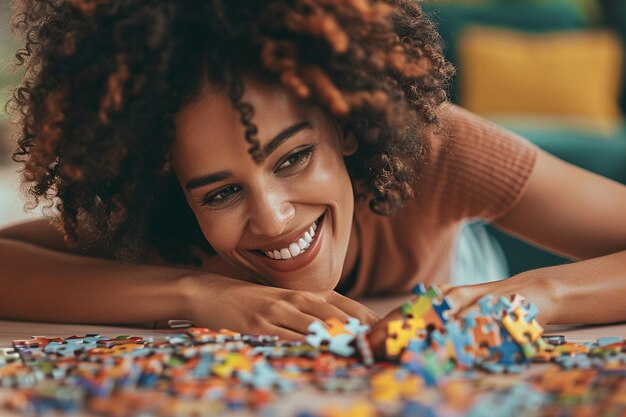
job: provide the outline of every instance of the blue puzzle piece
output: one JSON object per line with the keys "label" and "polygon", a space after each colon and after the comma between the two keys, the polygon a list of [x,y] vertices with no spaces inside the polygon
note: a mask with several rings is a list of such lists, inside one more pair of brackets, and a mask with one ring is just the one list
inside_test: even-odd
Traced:
{"label": "blue puzzle piece", "polygon": [[334,337],[330,340],[329,347],[330,351],[341,356],[348,357],[355,353],[355,349],[348,345],[356,338],[352,335],[348,334],[339,334]]}
{"label": "blue puzzle piece", "polygon": [[306,340],[308,344],[314,347],[320,347],[323,341],[327,341],[331,338],[325,326],[322,322],[318,321],[314,321],[309,325],[308,330],[310,334],[306,336]]}
{"label": "blue puzzle piece", "polygon": [[467,367],[471,367],[474,362],[473,352],[468,352],[468,348],[472,350],[474,342],[473,333],[472,333],[466,329],[461,329],[459,322],[450,322],[445,325],[448,336],[454,347],[457,363],[461,364]]}
{"label": "blue puzzle piece", "polygon": [[535,304],[531,303],[529,303],[529,305],[525,308],[527,312],[527,314],[524,320],[528,323],[532,322],[536,317],[538,313],[538,310]]}
{"label": "blue puzzle piece", "polygon": [[417,285],[413,287],[411,292],[414,294],[427,297],[432,301],[441,298],[443,294],[441,290],[435,285],[431,285],[428,289],[424,283]]}
{"label": "blue puzzle piece", "polygon": [[432,300],[432,306],[435,311],[441,320],[444,324],[448,322],[447,311],[449,311],[452,307],[448,298],[444,298],[444,299],[440,301],[437,299]]}
{"label": "blue puzzle piece", "polygon": [[94,342],[90,342],[84,343],[82,339],[66,339],[61,343],[55,342],[51,342],[47,344],[44,348],[44,353],[54,353],[60,356],[65,357],[71,357],[76,356],[76,353],[81,352],[86,352],[99,346]]}
{"label": "blue puzzle piece", "polygon": [[504,373],[518,374],[527,369],[527,366],[518,364],[513,364],[507,365],[499,363],[480,363],[480,368],[486,371],[491,373],[495,373],[499,374]]}
{"label": "blue puzzle piece", "polygon": [[525,415],[529,412],[534,413],[544,403],[549,400],[549,396],[540,392],[534,390],[531,386],[526,383],[520,383],[507,390],[500,390],[486,393],[479,398],[472,407],[465,415],[468,417],[482,417],[486,416],[493,417],[507,417],[521,415]]}
{"label": "blue puzzle piece", "polygon": [[479,312],[472,311],[471,312],[467,312],[462,318],[464,327],[466,329],[473,329],[477,324],[476,317],[480,316]]}
{"label": "blue puzzle piece", "polygon": [[481,314],[494,317],[500,319],[504,316],[503,315],[511,311],[511,303],[506,297],[502,296],[498,298],[497,302],[493,302],[493,295],[487,295],[482,297],[478,302],[480,308]]}
{"label": "blue puzzle piece", "polygon": [[512,338],[505,328],[501,326],[500,330],[501,340],[502,342],[499,346],[489,347],[490,354],[499,354],[498,364],[511,365],[522,363],[527,363],[527,359],[522,349]]}
{"label": "blue puzzle piece", "polygon": [[410,340],[408,345],[407,348],[408,351],[414,352],[419,354],[429,347],[429,346],[426,339],[417,339],[415,338]]}
{"label": "blue puzzle piece", "polygon": [[349,317],[348,319],[348,323],[344,325],[344,328],[351,333],[356,336],[356,335],[361,333],[368,332],[370,328],[370,326],[365,324],[361,324],[359,320],[358,319],[353,317]]}
{"label": "blue puzzle piece", "polygon": [[587,369],[591,368],[593,364],[592,359],[585,355],[566,355],[554,358],[555,362],[560,364],[561,368],[566,369],[571,369],[575,368],[582,369]]}
{"label": "blue puzzle piece", "polygon": [[412,401],[405,402],[401,412],[399,415],[409,417],[436,417],[437,415],[431,406]]}
{"label": "blue puzzle piece", "polygon": [[611,344],[618,343],[622,342],[623,339],[620,337],[601,337],[603,338],[598,338],[596,344],[600,347],[604,347]]}
{"label": "blue puzzle piece", "polygon": [[295,383],[283,377],[266,361],[261,361],[254,364],[252,373],[242,372],[237,375],[242,382],[252,385],[254,388],[266,390],[273,388],[275,386],[281,391],[289,391],[295,387]]}

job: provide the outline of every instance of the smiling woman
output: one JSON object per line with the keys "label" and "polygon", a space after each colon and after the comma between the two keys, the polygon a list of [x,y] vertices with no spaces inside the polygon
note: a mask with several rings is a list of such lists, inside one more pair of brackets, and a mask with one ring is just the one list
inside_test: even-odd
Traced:
{"label": "smiling woman", "polygon": [[[16,10],[15,26],[27,42],[16,58],[27,70],[9,105],[22,129],[13,160],[24,164],[23,185],[32,206],[59,201],[51,224],[31,223],[0,230],[0,260],[9,265],[3,272],[0,317],[113,323],[182,318],[203,326],[302,339],[311,320],[353,316],[372,324],[379,318],[351,297],[406,292],[417,282],[442,283],[450,281],[450,260],[456,236],[466,219],[482,219],[574,259],[606,256],[550,273],[530,271],[500,283],[450,289],[449,295],[460,309],[486,292],[520,292],[539,306],[543,321],[560,322],[581,318],[572,307],[582,300],[597,313],[582,320],[626,319],[621,304],[625,289],[617,271],[626,261],[625,187],[553,159],[522,138],[446,102],[445,88],[454,70],[442,57],[439,37],[415,0],[177,1],[27,1]],[[600,269],[602,285],[593,286],[582,279],[590,264]],[[44,302],[55,295],[72,299],[71,309]],[[610,195],[613,205],[597,203]]]}
{"label": "smiling woman", "polygon": [[226,92],[205,88],[198,98],[179,112],[175,117],[176,137],[172,147],[172,165],[205,238],[220,258],[237,269],[243,270],[257,281],[279,287],[304,290],[333,290],[340,278],[352,269],[355,259],[345,259],[351,233],[354,201],[352,186],[343,157],[355,152],[354,141],[343,140],[340,130],[324,112],[313,106],[300,104],[285,89],[246,79],[244,101],[253,106],[263,160],[259,164],[247,155],[247,142],[237,139],[245,135],[239,114],[231,105]]}

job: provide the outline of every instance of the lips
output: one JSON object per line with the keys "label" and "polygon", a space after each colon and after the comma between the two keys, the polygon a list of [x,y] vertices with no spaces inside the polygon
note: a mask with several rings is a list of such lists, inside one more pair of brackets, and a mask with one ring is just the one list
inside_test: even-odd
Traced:
{"label": "lips", "polygon": [[[256,250],[250,251],[258,257],[257,259],[268,268],[278,271],[283,272],[291,271],[299,269],[310,263],[316,256],[319,252],[321,247],[321,242],[325,235],[325,217],[326,211],[316,220],[317,227],[315,231],[315,236],[305,250],[290,258],[286,259],[271,259],[262,250]],[[297,239],[301,235],[296,235],[291,242]]]}
{"label": "lips", "polygon": [[307,227],[292,232],[274,241],[262,244],[255,245],[254,249],[249,249],[256,253],[262,254],[276,250],[280,251],[280,250],[285,248],[289,250],[289,246],[295,243],[298,243],[299,239],[304,238],[308,241],[305,236],[305,232],[309,232],[311,236],[317,233],[316,231],[311,234],[311,228],[316,229],[322,220],[326,212],[325,212]]}

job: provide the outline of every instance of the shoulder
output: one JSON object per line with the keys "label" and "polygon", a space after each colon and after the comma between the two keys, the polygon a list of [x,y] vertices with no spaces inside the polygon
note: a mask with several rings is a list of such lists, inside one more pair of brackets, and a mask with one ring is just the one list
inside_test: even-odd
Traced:
{"label": "shoulder", "polygon": [[455,105],[445,104],[438,111],[441,129],[424,136],[424,143],[429,152],[419,168],[420,175],[415,187],[425,209],[430,211],[442,221],[452,221],[470,218],[492,219],[508,208],[522,190],[534,166],[537,154],[537,148],[527,140],[497,125]]}

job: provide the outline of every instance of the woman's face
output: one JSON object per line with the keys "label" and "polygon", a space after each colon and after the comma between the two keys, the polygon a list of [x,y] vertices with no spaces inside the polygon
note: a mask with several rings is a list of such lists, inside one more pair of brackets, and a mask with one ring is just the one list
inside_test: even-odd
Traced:
{"label": "woman's face", "polygon": [[175,117],[176,137],[172,153],[174,170],[205,237],[221,258],[261,283],[284,288],[317,291],[334,289],[340,279],[351,234],[354,205],[353,191],[343,158],[344,148],[340,128],[318,108],[299,105],[293,97],[283,89],[246,79],[243,100],[254,105],[255,112],[252,121],[256,124],[261,147],[266,153],[266,159],[258,165],[250,156],[239,114],[232,106],[226,92],[206,86],[197,99],[182,109]]}

